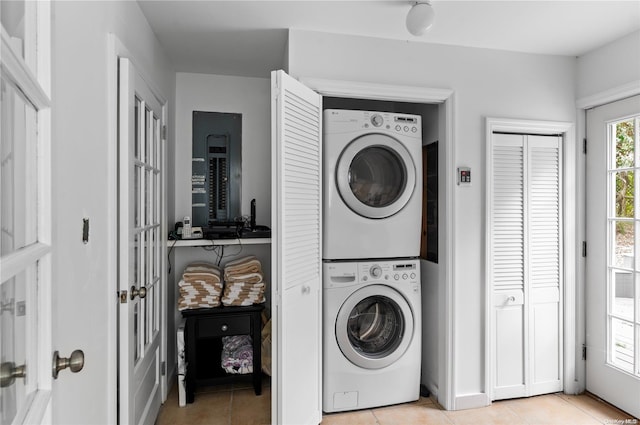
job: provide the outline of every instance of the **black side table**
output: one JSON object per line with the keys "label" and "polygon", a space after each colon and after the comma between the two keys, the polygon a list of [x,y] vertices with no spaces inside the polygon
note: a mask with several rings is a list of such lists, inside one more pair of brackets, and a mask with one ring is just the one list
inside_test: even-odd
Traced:
{"label": "black side table", "polygon": [[264,309],[264,304],[236,307],[226,306],[185,310],[181,312],[186,321],[185,332],[185,346],[187,366],[186,373],[186,401],[191,404],[194,400],[194,391],[196,387],[217,384],[245,378],[249,375],[233,374],[227,373],[221,366],[222,337],[236,335],[251,335],[253,345],[253,369],[252,378],[255,394],[260,396],[262,387],[261,348],[261,313]]}

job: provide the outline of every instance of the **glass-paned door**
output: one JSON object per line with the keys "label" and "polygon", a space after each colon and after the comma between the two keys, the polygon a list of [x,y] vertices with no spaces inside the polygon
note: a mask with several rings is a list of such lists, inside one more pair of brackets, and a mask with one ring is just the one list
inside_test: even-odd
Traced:
{"label": "glass-paned door", "polygon": [[51,422],[48,416],[52,386],[51,361],[51,255],[50,158],[50,100],[48,90],[50,70],[48,61],[50,38],[48,22],[50,18],[48,1],[33,2],[16,0],[0,2],[0,35],[1,39],[0,62],[0,424]]}
{"label": "glass-paned door", "polygon": [[640,416],[640,257],[636,248],[640,240],[640,186],[634,181],[640,170],[640,96],[636,96],[587,111],[587,138],[589,145],[586,162],[587,202],[587,227],[588,255],[586,263],[587,373],[586,382],[588,390],[633,415]]}
{"label": "glass-paned door", "polygon": [[151,424],[155,420],[160,406],[161,344],[160,319],[162,300],[161,262],[163,254],[163,241],[161,233],[163,192],[162,178],[164,155],[162,132],[163,106],[164,102],[153,90],[128,58],[119,58],[119,131],[120,135],[119,158],[120,177],[119,182],[119,267],[120,305],[119,400],[121,424]]}

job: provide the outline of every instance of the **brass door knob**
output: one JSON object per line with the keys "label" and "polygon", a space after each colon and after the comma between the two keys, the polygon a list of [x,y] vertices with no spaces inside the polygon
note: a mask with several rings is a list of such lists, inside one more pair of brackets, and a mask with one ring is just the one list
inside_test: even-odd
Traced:
{"label": "brass door knob", "polygon": [[0,388],[4,388],[9,386],[13,384],[17,378],[26,378],[26,365],[16,366],[16,364],[12,362],[5,362],[0,365]]}
{"label": "brass door knob", "polygon": [[57,379],[59,371],[64,369],[69,368],[72,373],[76,373],[83,369],[84,363],[84,354],[82,350],[76,350],[72,352],[71,357],[65,358],[59,357],[59,352],[55,350],[53,357],[52,375],[54,379]]}
{"label": "brass door knob", "polygon": [[132,286],[130,292],[130,300],[134,300],[136,296],[137,296],[142,299],[146,297],[147,293],[147,291],[146,287],[142,286],[138,289],[134,286]]}

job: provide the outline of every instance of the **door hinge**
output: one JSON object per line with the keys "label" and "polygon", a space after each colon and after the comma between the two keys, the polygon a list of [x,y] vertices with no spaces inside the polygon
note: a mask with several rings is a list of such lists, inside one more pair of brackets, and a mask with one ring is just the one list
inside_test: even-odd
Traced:
{"label": "door hinge", "polygon": [[161,375],[166,377],[167,367],[166,361],[162,361],[161,364]]}
{"label": "door hinge", "polygon": [[583,154],[586,154],[587,152],[587,140],[585,137],[583,140]]}
{"label": "door hinge", "polygon": [[120,303],[127,303],[127,298],[128,300],[127,294],[128,296],[128,291],[126,290],[121,290],[123,291],[119,291],[118,295],[120,300]]}
{"label": "door hinge", "polygon": [[162,127],[162,140],[165,140],[166,142],[167,136],[167,127],[168,126],[164,125]]}
{"label": "door hinge", "polygon": [[582,349],[582,360],[586,360],[587,358],[587,348],[586,344],[583,344]]}
{"label": "door hinge", "polygon": [[588,242],[584,241],[582,243],[582,257],[586,257],[587,255],[587,243]]}

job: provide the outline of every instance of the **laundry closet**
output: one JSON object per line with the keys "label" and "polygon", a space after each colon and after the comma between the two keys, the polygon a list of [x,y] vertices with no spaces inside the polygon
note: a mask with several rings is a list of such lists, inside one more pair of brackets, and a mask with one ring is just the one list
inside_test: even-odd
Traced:
{"label": "laundry closet", "polygon": [[[191,193],[185,193],[184,188],[191,188],[191,115],[195,110],[238,114],[242,116],[242,169],[241,214],[248,214],[250,199],[257,199],[257,223],[272,226],[273,222],[271,201],[272,191],[270,185],[271,163],[267,159],[271,157],[271,144],[270,137],[271,123],[269,112],[271,108],[269,88],[262,79],[193,74],[177,74],[177,109],[176,129],[177,135],[175,179],[176,183],[175,221],[190,213],[184,206],[191,203]],[[331,97],[323,97],[322,109],[344,109],[389,112],[419,115],[423,123],[422,139],[425,145],[438,141],[439,105]],[[438,290],[438,263],[420,260],[422,272],[424,338],[423,343],[423,367],[431,371],[425,382],[437,381],[437,340]],[[259,258],[264,266],[269,295],[272,277],[271,270],[271,254],[273,247],[268,244],[226,246],[224,252],[225,258],[222,262],[244,255],[254,255]],[[170,253],[173,267],[170,282],[175,281],[190,261],[209,260],[219,254],[205,248],[195,247],[174,248]],[[272,300],[267,299],[266,314],[271,314]],[[178,324],[181,318],[178,312],[173,319]],[[169,342],[169,357],[175,346]],[[422,231],[418,225],[415,232]]]}

